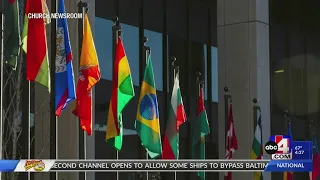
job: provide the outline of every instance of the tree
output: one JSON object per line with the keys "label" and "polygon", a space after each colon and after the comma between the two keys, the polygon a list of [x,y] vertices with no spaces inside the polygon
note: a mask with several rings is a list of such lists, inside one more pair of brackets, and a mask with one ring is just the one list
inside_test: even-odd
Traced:
{"label": "tree", "polygon": [[[22,108],[23,100],[23,83],[26,83],[25,76],[25,55],[22,49],[19,57],[18,58],[17,69],[13,71],[11,67],[4,66],[4,71],[3,96],[4,94],[3,103],[3,133],[2,137],[3,143],[3,158],[8,159],[17,160],[22,158],[22,155],[27,147],[24,145],[28,138],[21,136],[23,130],[22,117],[22,113],[26,111]],[[20,28],[22,35],[23,26],[25,3],[26,0],[18,0],[19,2]],[[4,180],[17,180],[19,173],[3,173],[2,176]],[[40,109],[38,109],[29,115],[37,116]],[[30,138],[30,144],[32,144],[35,138],[34,136]],[[47,139],[47,145],[50,142],[50,137],[44,137]],[[29,90],[32,93],[35,89],[33,88]],[[32,126],[32,120],[35,118],[31,118],[31,128]],[[43,102],[44,105],[49,102]],[[48,146],[44,145],[43,149]],[[35,159],[38,157],[34,157]]]}

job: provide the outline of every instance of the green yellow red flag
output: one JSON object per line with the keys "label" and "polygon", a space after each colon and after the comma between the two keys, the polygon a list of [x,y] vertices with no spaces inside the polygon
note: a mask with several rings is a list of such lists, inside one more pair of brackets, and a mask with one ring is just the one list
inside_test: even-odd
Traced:
{"label": "green yellow red flag", "polygon": [[118,37],[118,39],[116,47],[116,51],[114,67],[113,75],[112,94],[111,100],[110,100],[108,117],[106,133],[106,140],[107,144],[113,147],[117,150],[121,150],[122,146],[123,125],[122,122],[122,112],[125,107],[130,100],[135,96],[134,92],[131,74],[129,63],[124,49],[121,37]]}

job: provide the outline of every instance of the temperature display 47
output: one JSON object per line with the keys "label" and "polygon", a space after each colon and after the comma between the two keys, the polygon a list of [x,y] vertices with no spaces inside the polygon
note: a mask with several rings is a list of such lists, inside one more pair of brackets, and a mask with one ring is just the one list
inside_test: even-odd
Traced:
{"label": "temperature display 47", "polygon": [[312,159],[312,142],[310,141],[292,141],[292,159],[308,159]]}

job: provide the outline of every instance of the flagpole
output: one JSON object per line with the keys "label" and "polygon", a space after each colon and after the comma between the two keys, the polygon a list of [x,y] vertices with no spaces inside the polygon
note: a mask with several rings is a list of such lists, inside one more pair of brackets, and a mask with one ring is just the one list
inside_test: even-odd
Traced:
{"label": "flagpole", "polygon": [[[310,130],[309,128],[310,133],[309,136],[310,134],[310,139],[312,143],[312,144],[314,147],[313,143],[314,143],[313,138],[315,135],[315,128],[314,121],[311,119],[309,122],[309,126]],[[310,171],[309,174],[309,180],[312,180],[312,171]],[[314,153],[313,150],[314,148],[312,150],[312,154]],[[312,159],[313,159],[313,155],[312,155]]]}
{"label": "flagpole", "polygon": [[255,97],[253,100],[254,105],[253,108],[253,115],[254,121],[253,126],[254,124],[253,128],[255,129],[256,125],[257,127],[258,119],[257,118],[258,114],[258,110],[260,110],[260,106],[257,105],[257,100]]}
{"label": "flagpole", "polygon": [[197,94],[199,98],[200,96],[201,91],[202,81],[200,79],[201,73],[202,72],[198,71],[196,73],[197,78],[195,79],[197,79],[196,82],[198,87],[198,91]]}
{"label": "flagpole", "polygon": [[[116,57],[116,46],[118,42],[118,37],[121,36],[121,28],[120,24],[119,19],[118,17],[115,17],[113,21],[114,21],[114,25],[112,27],[112,37],[113,39],[112,44],[113,42],[112,47],[113,53],[112,70],[112,75],[113,75],[115,59]],[[119,157],[119,152],[120,151],[116,150],[116,158],[118,161]],[[119,173],[117,170],[117,180],[119,180]]]}
{"label": "flagpole", "polygon": [[[79,57],[78,66],[80,66],[80,60],[82,47],[83,31],[84,21],[84,17],[85,13],[87,13],[88,9],[88,5],[87,2],[82,2],[82,0],[80,0],[78,3],[78,13],[82,13],[83,14],[83,18],[80,18],[78,22],[78,32],[79,48],[78,55]],[[86,143],[85,132],[80,128],[80,124],[79,127],[79,159],[86,159]],[[79,172],[79,180],[86,180],[86,172],[82,173],[83,172]],[[84,8],[86,8],[86,10],[84,14],[84,12]]]}
{"label": "flagpole", "polygon": [[[4,69],[3,65],[4,59],[3,60],[4,54],[3,56],[4,50],[4,16],[2,12],[1,13],[1,51],[0,74],[1,72],[0,77],[0,131],[1,135],[0,140],[0,159],[3,159],[3,87],[3,83],[4,77],[3,79],[4,73]],[[2,180],[2,174],[0,171],[0,180]]]}
{"label": "flagpole", "polygon": [[[148,45],[147,47],[146,44],[148,40],[148,38],[146,37],[144,37],[144,48],[143,46],[144,55],[143,53],[144,57],[143,55],[144,61],[144,68],[142,69],[145,69],[148,59],[148,56],[151,55],[151,49]],[[146,159],[149,159],[149,156],[147,150],[146,153]],[[147,171],[147,176],[146,180],[150,179],[149,178],[149,174]]]}
{"label": "flagpole", "polygon": [[[57,118],[55,112],[55,81],[56,61],[56,32],[57,26],[56,19],[51,19],[51,58],[50,77],[51,81],[50,102],[50,110],[51,108],[50,115],[50,143],[51,141],[50,150],[50,159],[57,159],[58,157],[58,147],[57,138],[58,134],[57,132],[58,128],[58,123]],[[57,5],[56,0],[51,0],[51,13],[56,13],[57,11]],[[54,172],[50,173],[50,180],[57,180],[58,177],[57,172]]]}
{"label": "flagpole", "polygon": [[[172,62],[173,76],[173,84],[175,83],[175,79],[176,77],[179,73],[179,67],[180,66],[176,65],[176,61],[177,61],[176,57],[171,57]],[[177,173],[175,170],[174,175],[174,180],[178,179],[177,178]],[[179,144],[179,139],[178,142]]]}
{"label": "flagpole", "polygon": [[284,112],[285,116],[284,114],[285,118],[286,128],[287,135],[289,132],[289,131],[288,127],[291,122],[290,113],[288,110],[285,110]]}
{"label": "flagpole", "polygon": [[229,104],[229,100],[230,98],[230,103],[232,103],[231,100],[232,96],[228,94],[229,90],[228,86],[227,88],[226,86],[224,89],[225,95],[224,95],[225,111],[225,139],[227,138],[228,126],[228,120]]}
{"label": "flagpole", "polygon": [[[196,83],[198,87],[197,90],[198,91],[197,94],[197,98],[200,98],[201,96],[201,94],[204,88],[204,82],[205,81],[201,80],[200,81],[201,73],[200,71],[197,71],[196,76],[197,76]],[[205,135],[203,138],[204,148],[205,146]],[[191,151],[193,155],[193,145],[192,147],[192,151]],[[203,172],[204,174],[204,178],[206,173],[204,172]],[[198,99],[197,102],[198,104]],[[201,139],[200,142],[201,144]],[[193,156],[192,158],[194,158]],[[200,158],[199,156],[198,158]]]}

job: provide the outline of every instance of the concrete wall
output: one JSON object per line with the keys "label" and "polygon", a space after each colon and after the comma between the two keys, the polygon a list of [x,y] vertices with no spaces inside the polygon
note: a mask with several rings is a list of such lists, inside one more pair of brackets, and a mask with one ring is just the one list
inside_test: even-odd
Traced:
{"label": "concrete wall", "polygon": [[[225,129],[224,110],[224,86],[229,87],[229,94],[233,96],[233,110],[236,135],[237,135],[239,148],[234,154],[234,159],[249,159],[254,132],[253,111],[253,98],[257,98],[262,110],[263,142],[266,142],[270,135],[270,91],[269,68],[269,37],[268,0],[227,0],[218,0],[217,11],[218,25],[218,45],[219,103],[218,111],[219,117],[218,119],[219,129]],[[225,159],[225,131],[219,131],[219,158]],[[233,180],[253,179],[253,173],[233,173]],[[265,174],[265,179],[270,179],[270,174]],[[223,179],[224,173],[220,173],[220,179]]]}
{"label": "concrete wall", "polygon": [[[50,142],[50,94],[46,89],[40,85],[36,84],[35,93],[36,94],[35,101],[35,153],[34,158],[43,159],[50,159],[50,145],[56,142]],[[79,121],[77,117],[72,114],[73,104],[69,104],[57,120],[57,153],[58,159],[79,159]],[[78,38],[78,19],[68,19],[69,34],[73,56],[73,64],[75,79],[77,84],[78,71],[79,67],[78,65],[79,61],[79,50],[78,46],[80,42]],[[89,159],[95,159],[94,146],[94,130],[92,137],[86,137],[86,157]],[[79,180],[79,173],[67,172],[69,173],[58,173],[57,179],[62,180]],[[67,0],[65,4],[66,11],[72,13],[78,12],[78,0]],[[95,0],[89,0],[88,2],[90,7],[89,14],[89,18],[91,25],[93,35],[94,33],[94,4]],[[50,62],[55,62],[51,57],[51,31],[50,33],[51,25],[47,25],[47,37]],[[49,180],[49,173],[41,173],[39,174],[34,174],[35,180]],[[94,179],[94,173],[86,173],[87,179]],[[51,8],[50,1],[46,1],[50,10]]]}

